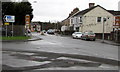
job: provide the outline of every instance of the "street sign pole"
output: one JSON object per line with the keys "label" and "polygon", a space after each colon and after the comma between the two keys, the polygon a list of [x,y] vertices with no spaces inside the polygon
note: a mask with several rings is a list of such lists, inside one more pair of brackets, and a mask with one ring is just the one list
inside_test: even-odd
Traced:
{"label": "street sign pole", "polygon": [[14,33],[13,28],[13,22],[12,25],[12,38],[13,36],[13,31]]}
{"label": "street sign pole", "polygon": [[9,23],[4,23],[4,24],[6,28],[6,32],[5,31],[6,38],[8,34],[7,33],[8,33],[7,30],[8,32],[7,25],[9,25]]}
{"label": "street sign pole", "polygon": [[6,38],[7,36],[7,24],[6,26]]}
{"label": "street sign pole", "polygon": [[103,30],[102,39],[103,44],[104,42],[104,21],[103,23]]}
{"label": "street sign pole", "polygon": [[25,21],[26,29],[26,36],[28,36],[28,32],[30,27],[30,15],[28,13],[25,17]]}

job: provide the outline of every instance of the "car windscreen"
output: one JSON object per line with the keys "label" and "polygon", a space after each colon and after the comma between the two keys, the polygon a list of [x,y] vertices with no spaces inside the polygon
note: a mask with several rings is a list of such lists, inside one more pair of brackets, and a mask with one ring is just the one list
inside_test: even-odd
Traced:
{"label": "car windscreen", "polygon": [[89,32],[88,35],[96,35],[92,32]]}
{"label": "car windscreen", "polygon": [[77,34],[83,34],[81,33],[74,33]]}

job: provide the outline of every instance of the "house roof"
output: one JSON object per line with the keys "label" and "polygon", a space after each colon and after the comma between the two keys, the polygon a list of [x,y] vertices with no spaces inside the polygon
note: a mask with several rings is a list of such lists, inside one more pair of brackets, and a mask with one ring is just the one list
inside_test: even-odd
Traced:
{"label": "house roof", "polygon": [[107,11],[114,15],[120,15],[120,11],[109,10]]}
{"label": "house roof", "polygon": [[80,11],[73,16],[82,15],[83,15],[95,8],[99,6],[98,4],[97,6],[96,6],[89,8],[88,8],[84,10]]}
{"label": "house roof", "polygon": [[107,10],[99,5],[89,8],[86,9],[78,12],[72,16],[83,15],[97,7],[100,7],[113,15],[120,15],[120,11],[108,10]]}

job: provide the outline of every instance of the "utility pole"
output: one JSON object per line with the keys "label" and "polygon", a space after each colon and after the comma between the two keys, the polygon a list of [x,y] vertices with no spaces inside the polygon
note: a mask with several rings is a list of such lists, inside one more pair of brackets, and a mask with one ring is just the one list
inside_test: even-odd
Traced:
{"label": "utility pole", "polygon": [[43,27],[43,21],[42,24],[42,31],[43,29],[44,25]]}
{"label": "utility pole", "polygon": [[14,35],[13,31],[14,32],[13,26],[13,22],[12,24],[12,38]]}
{"label": "utility pole", "polygon": [[106,18],[103,18],[103,28],[102,39],[103,44],[104,42],[104,33],[105,27],[104,29],[105,26]]}
{"label": "utility pole", "polygon": [[59,29],[59,22],[57,22],[57,32]]}

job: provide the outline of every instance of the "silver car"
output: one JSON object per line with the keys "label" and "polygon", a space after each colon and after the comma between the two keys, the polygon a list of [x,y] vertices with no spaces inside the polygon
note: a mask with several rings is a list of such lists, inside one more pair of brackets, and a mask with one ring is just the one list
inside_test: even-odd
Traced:
{"label": "silver car", "polygon": [[74,32],[72,35],[73,38],[81,38],[82,34],[82,32]]}

